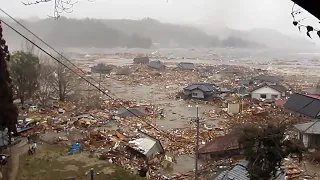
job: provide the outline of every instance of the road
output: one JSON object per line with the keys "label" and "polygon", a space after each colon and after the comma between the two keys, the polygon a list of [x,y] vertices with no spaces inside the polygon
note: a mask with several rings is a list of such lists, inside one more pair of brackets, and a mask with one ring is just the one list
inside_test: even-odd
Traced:
{"label": "road", "polygon": [[25,138],[21,140],[21,142],[11,147],[10,147],[9,151],[10,157],[8,163],[4,169],[3,172],[3,179],[10,180],[16,180],[17,172],[18,174],[19,164],[19,157],[28,150],[27,142],[28,142],[26,138]]}

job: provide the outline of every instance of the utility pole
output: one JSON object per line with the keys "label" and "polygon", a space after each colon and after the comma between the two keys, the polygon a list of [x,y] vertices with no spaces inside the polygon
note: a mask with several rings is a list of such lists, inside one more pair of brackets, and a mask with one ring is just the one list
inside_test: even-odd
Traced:
{"label": "utility pole", "polygon": [[197,128],[196,126],[197,130],[196,137],[196,145],[195,160],[195,180],[198,180],[198,157],[199,151],[198,153],[199,147],[199,133],[200,129],[199,124],[199,108],[198,104],[196,108],[197,112],[196,110],[197,114],[196,123]]}
{"label": "utility pole", "polygon": [[102,73],[100,71],[99,76],[99,86],[98,86],[100,90],[101,83],[101,79]]}
{"label": "utility pole", "polygon": [[90,180],[94,180],[94,171],[92,167],[90,170]]}

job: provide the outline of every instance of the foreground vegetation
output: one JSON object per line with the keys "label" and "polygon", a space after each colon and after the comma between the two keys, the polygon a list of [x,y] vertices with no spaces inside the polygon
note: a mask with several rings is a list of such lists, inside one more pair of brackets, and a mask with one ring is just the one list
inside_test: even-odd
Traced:
{"label": "foreground vegetation", "polygon": [[90,174],[89,172],[91,168],[94,168],[95,176],[95,180],[103,180],[107,179],[122,180],[136,180],[143,179],[119,167],[113,165],[105,161],[98,160],[97,158],[90,158],[88,153],[84,153],[72,155],[67,155],[67,148],[65,147],[49,145],[41,145],[38,149],[38,153],[32,156],[25,154],[20,157],[20,165],[19,169],[18,180],[32,179],[33,180],[43,180],[45,179],[50,180],[54,180],[70,178],[75,178],[78,180],[86,180],[90,179]]}

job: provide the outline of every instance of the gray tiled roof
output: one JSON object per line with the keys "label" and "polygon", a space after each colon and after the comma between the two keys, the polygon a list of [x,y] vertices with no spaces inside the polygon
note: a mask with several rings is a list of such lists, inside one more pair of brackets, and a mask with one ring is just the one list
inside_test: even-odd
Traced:
{"label": "gray tiled roof", "polygon": [[215,90],[216,89],[214,84],[206,83],[194,83],[196,84],[192,84],[184,88],[186,90],[190,90],[199,89],[203,91],[204,92],[210,92]]}
{"label": "gray tiled roof", "polygon": [[218,177],[215,178],[215,180],[250,180],[248,172],[246,168],[248,164],[248,161],[242,161],[240,162],[239,162],[230,170],[225,171],[221,173]]}
{"label": "gray tiled roof", "polygon": [[320,134],[320,120],[313,120],[315,121],[305,123],[299,124],[294,125],[295,128],[304,133],[309,134]]}
{"label": "gray tiled roof", "polygon": [[[225,171],[220,174],[220,175],[215,178],[215,180],[250,180],[248,172],[246,168],[248,165],[248,161],[240,161],[230,170]],[[283,173],[279,173],[276,177],[272,178],[275,180],[285,180],[285,176]]]}

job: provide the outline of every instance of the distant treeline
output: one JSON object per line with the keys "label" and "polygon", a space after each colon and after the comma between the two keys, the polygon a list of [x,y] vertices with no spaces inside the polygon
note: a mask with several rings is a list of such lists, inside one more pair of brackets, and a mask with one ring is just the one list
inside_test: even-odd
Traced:
{"label": "distant treeline", "polygon": [[[45,19],[33,22],[31,21],[21,20],[21,22],[29,28],[36,34],[47,42],[55,46],[66,47],[82,47],[111,48],[116,47],[139,48],[150,48],[154,44],[160,47],[241,47],[248,48],[261,47],[265,47],[264,45],[249,41],[240,38],[230,37],[224,40],[220,40],[217,36],[210,36],[201,30],[194,27],[183,25],[177,25],[166,23],[162,23],[156,20],[148,18],[141,20],[101,20],[85,18],[87,19],[70,19],[62,17],[57,20],[49,19]],[[5,27],[5,32],[7,39],[16,42],[20,40],[17,34]],[[18,29],[22,30],[18,25],[13,23],[12,25]]]}

